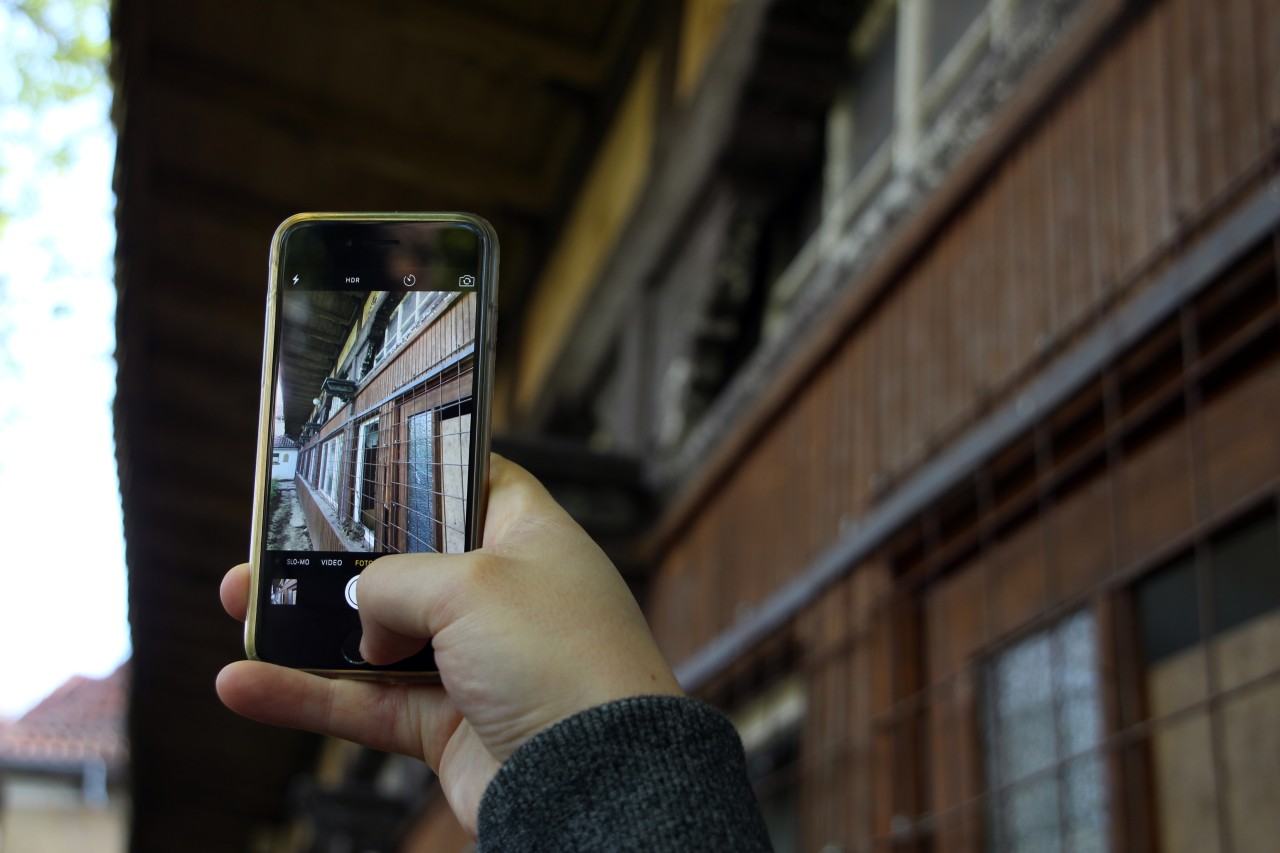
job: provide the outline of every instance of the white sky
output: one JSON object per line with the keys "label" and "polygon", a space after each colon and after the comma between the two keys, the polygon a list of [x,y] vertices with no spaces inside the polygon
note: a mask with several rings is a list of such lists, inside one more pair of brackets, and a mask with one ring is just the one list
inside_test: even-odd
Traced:
{"label": "white sky", "polygon": [[[110,189],[115,141],[108,119],[109,95],[105,93],[43,115],[38,136],[52,148],[62,139],[78,137],[76,163],[63,174],[37,167],[37,154],[24,146],[6,144],[0,159],[8,171],[0,175],[0,207],[22,211],[0,235],[0,540],[4,548],[0,566],[0,646],[5,652],[0,668],[0,719],[18,716],[74,674],[102,676],[129,656],[123,545],[110,404],[114,394],[113,196]],[[19,129],[28,119],[0,103],[0,131]]]}

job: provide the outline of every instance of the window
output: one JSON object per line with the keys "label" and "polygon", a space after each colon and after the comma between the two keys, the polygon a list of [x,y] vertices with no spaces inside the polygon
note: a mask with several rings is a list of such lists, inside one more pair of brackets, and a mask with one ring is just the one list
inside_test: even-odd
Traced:
{"label": "window", "polygon": [[365,529],[365,543],[371,550],[374,546],[374,530],[377,506],[377,487],[379,428],[379,419],[375,417],[366,421],[360,425],[357,443],[358,450],[357,471],[353,503],[355,516]]}
{"label": "window", "polygon": [[1274,721],[1280,718],[1280,540],[1274,508],[1267,508],[1143,579],[1133,588],[1143,677],[1142,716],[1153,726],[1148,748],[1153,780],[1154,829],[1162,849],[1216,849],[1224,829],[1237,850],[1268,850],[1280,832],[1280,815],[1268,799],[1280,786],[1280,738]]}
{"label": "window", "polygon": [[451,294],[446,291],[410,292],[393,311],[389,319],[382,345],[375,355],[374,364],[379,364],[405,341],[416,328],[437,313]]}
{"label": "window", "polygon": [[373,362],[375,366],[381,364],[389,353],[393,351],[399,343],[400,321],[404,301],[393,310],[382,338],[382,343],[375,355]]}
{"label": "window", "polygon": [[430,318],[444,300],[448,293],[444,291],[434,292],[415,292],[406,301],[405,313],[402,322],[402,336],[406,336],[425,321]]}
{"label": "window", "polygon": [[944,63],[988,4],[988,0],[931,0],[927,8],[926,46],[927,76],[931,78]]}
{"label": "window", "polygon": [[320,477],[319,487],[321,492],[335,504],[338,503],[340,491],[342,458],[344,443],[344,436],[340,433],[324,443],[321,450]]}
{"label": "window", "polygon": [[731,717],[741,737],[747,760],[748,774],[774,849],[778,853],[800,850],[800,778],[801,734],[805,718],[807,702],[803,681],[798,677],[790,675],[735,711]]}
{"label": "window", "polygon": [[438,550],[436,532],[438,487],[436,482],[435,413],[429,411],[408,417],[409,439],[407,473],[408,494],[407,517],[408,550],[414,552],[434,552]]}
{"label": "window", "polygon": [[898,32],[898,16],[896,3],[880,1],[874,4],[855,33],[852,46],[853,70],[850,85],[851,160],[850,177],[857,176],[891,137],[894,126]]}
{"label": "window", "polygon": [[[978,93],[996,82],[999,70],[993,65],[974,75],[994,43],[1009,47],[1015,29],[1029,24],[1015,13],[1028,7],[1042,10],[1041,35],[1019,43],[999,55],[999,66],[1015,70],[1044,49],[1056,22],[1066,18],[1079,0],[1053,4],[1028,3],[1023,0],[868,0],[848,43],[850,75],[843,92],[834,102],[828,119],[827,208],[841,225],[871,200],[895,170],[909,174],[922,162],[928,171],[945,170],[948,163],[935,159],[952,149],[958,128],[954,121],[983,123],[991,107],[983,107]],[[940,122],[948,106],[960,106],[959,116]],[[966,107],[976,107],[979,114],[965,116]]]}
{"label": "window", "polygon": [[464,551],[466,523],[465,512],[469,468],[468,464],[471,432],[471,414],[456,406],[441,411],[440,430],[440,460],[442,516],[445,553],[460,553]]}
{"label": "window", "polygon": [[1107,781],[1102,756],[1093,751],[1103,739],[1094,619],[1090,611],[1081,610],[1049,629],[1036,633],[996,656],[986,673],[984,737],[988,779],[993,795],[988,813],[990,846],[993,851],[1057,850],[1109,850]]}

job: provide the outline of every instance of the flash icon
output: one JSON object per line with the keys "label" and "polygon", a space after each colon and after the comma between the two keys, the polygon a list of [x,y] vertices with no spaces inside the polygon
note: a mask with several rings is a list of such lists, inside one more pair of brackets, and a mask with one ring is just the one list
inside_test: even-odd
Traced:
{"label": "flash icon", "polygon": [[295,275],[292,280],[293,285],[297,285],[300,277],[299,275]]}

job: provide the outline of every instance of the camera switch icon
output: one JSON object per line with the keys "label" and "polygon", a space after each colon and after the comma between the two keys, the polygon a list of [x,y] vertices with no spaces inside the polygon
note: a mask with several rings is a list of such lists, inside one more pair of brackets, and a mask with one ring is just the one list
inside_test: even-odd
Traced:
{"label": "camera switch icon", "polygon": [[459,277],[458,282],[459,286],[465,288],[473,288],[475,285],[475,276],[468,274]]}

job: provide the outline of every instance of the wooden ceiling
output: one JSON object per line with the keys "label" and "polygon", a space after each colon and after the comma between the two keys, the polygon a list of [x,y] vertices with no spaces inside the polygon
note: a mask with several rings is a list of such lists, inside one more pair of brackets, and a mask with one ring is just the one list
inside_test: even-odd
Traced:
{"label": "wooden ceiling", "polygon": [[553,240],[661,4],[636,0],[469,0],[465,3],[400,0],[356,4],[344,0],[115,0],[112,25],[119,148],[117,164],[118,386],[116,428],[127,545],[134,654],[130,722],[134,786],[133,850],[245,850],[253,831],[282,814],[289,780],[314,755],[313,739],[240,721],[217,703],[212,682],[222,664],[243,655],[240,628],[220,611],[216,587],[225,569],[247,557],[268,244],[279,220],[299,210],[471,210],[491,220],[503,241],[501,311],[518,312],[528,287]]}

